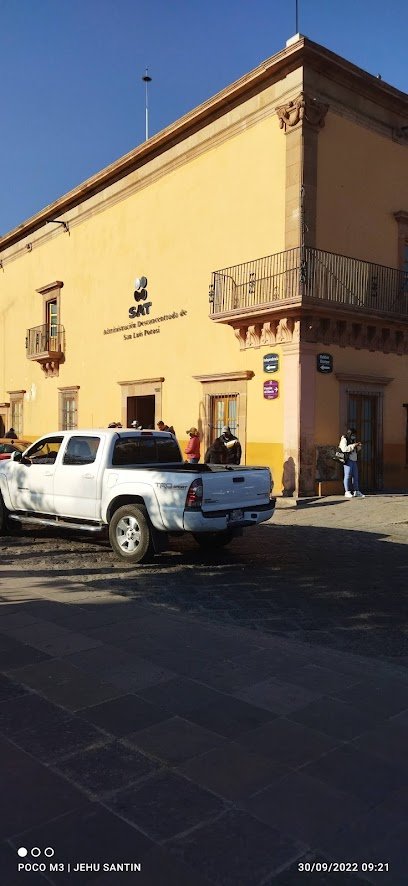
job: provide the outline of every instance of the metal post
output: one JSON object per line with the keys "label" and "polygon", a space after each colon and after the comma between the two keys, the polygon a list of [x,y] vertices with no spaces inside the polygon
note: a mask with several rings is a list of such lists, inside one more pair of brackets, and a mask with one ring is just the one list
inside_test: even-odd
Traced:
{"label": "metal post", "polygon": [[145,75],[141,78],[145,84],[145,137],[147,141],[149,137],[149,119],[148,114],[149,116],[148,99],[148,84],[153,80],[148,74],[148,68],[146,68]]}
{"label": "metal post", "polygon": [[295,5],[296,9],[295,14],[296,21],[295,22],[295,34],[298,34],[299,32],[299,28],[298,9],[298,0],[295,0]]}

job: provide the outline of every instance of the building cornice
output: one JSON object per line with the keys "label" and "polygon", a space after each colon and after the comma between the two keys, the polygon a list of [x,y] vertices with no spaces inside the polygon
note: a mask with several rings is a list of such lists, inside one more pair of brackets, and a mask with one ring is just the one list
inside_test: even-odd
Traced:
{"label": "building cornice", "polygon": [[396,89],[307,38],[301,36],[300,39],[268,59],[256,68],[148,140],[90,178],[0,238],[0,252],[23,239],[43,226],[52,217],[57,218],[160,155],[266,87],[283,78],[296,68],[309,66],[319,73],[352,88],[356,92],[384,107],[395,114],[394,130],[408,122],[408,95]]}

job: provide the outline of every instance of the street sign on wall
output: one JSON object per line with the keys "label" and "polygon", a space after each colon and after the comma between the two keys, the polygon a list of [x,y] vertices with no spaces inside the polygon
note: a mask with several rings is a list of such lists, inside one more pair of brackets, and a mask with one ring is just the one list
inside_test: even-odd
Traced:
{"label": "street sign on wall", "polygon": [[279,382],[274,380],[270,380],[263,383],[263,395],[265,399],[276,399],[279,395]]}
{"label": "street sign on wall", "polygon": [[317,371],[324,373],[331,373],[333,370],[333,358],[331,354],[325,353],[321,353],[317,355]]}
{"label": "street sign on wall", "polygon": [[263,360],[263,366],[264,372],[271,373],[278,371],[279,367],[279,355],[275,353],[272,353],[264,355]]}

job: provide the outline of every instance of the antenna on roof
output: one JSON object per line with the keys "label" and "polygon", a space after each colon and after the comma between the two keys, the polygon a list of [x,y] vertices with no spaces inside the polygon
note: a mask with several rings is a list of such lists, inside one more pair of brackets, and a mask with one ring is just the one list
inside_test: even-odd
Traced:
{"label": "antenna on roof", "polygon": [[146,66],[145,74],[142,78],[142,80],[145,84],[145,137],[147,141],[149,137],[149,118],[148,95],[148,84],[153,80],[148,74],[148,69]]}
{"label": "antenna on roof", "polygon": [[298,6],[298,0],[295,0],[295,34],[298,34],[299,32],[299,18],[298,11],[299,13]]}

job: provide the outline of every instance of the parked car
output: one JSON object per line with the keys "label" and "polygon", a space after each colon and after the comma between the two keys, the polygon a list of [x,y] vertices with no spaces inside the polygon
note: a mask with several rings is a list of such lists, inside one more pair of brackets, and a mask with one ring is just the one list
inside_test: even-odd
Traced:
{"label": "parked car", "polygon": [[4,460],[10,458],[13,452],[23,452],[30,446],[30,442],[24,440],[16,439],[0,438],[0,460]]}
{"label": "parked car", "polygon": [[231,465],[185,464],[177,440],[170,432],[118,429],[58,431],[42,437],[23,453],[16,451],[8,461],[0,462],[0,533],[6,530],[9,520],[95,532],[108,528],[112,550],[130,563],[142,562],[150,553],[164,551],[169,536],[189,532],[200,545],[212,549],[228,543],[244,529],[270,519],[274,512],[275,500],[272,496],[273,481],[269,468]]}

